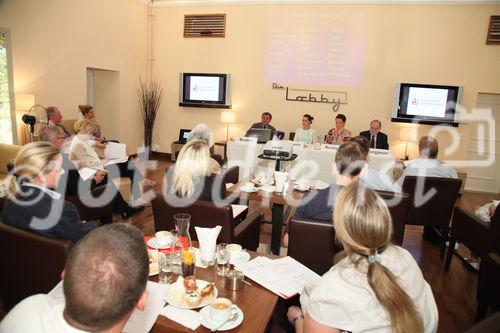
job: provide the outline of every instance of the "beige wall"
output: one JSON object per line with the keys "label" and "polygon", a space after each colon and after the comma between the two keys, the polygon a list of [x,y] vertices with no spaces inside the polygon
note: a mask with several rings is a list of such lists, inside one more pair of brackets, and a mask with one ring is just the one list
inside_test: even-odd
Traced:
{"label": "beige wall", "polygon": [[[114,86],[118,91],[113,107],[106,107],[96,110],[106,136],[117,138],[131,146],[131,151],[142,142],[141,126],[137,125],[140,120],[136,91],[139,75],[145,77],[147,70],[147,8],[134,0],[43,0],[5,0],[0,2],[0,25],[11,30],[14,80],[15,92],[33,93],[37,104],[58,106],[66,119],[79,117],[77,105],[86,103],[86,67],[119,71],[119,83]],[[125,119],[118,123],[116,119]]]}
{"label": "beige wall", "polygon": [[[225,127],[220,122],[220,109],[182,108],[178,106],[178,76],[180,72],[216,72],[231,73],[232,109],[236,112],[237,122],[231,129],[231,137],[243,133],[252,122],[259,121],[261,112],[268,111],[273,114],[273,125],[288,133],[300,126],[301,115],[308,112],[315,117],[313,126],[324,134],[334,125],[334,115],[327,106],[320,104],[290,102],[284,101],[284,92],[271,89],[271,83],[264,80],[265,45],[267,36],[267,17],[295,13],[316,17],[328,16],[344,9],[360,13],[366,18],[367,36],[363,82],[359,87],[289,85],[294,88],[348,91],[349,104],[340,109],[348,118],[347,127],[355,133],[367,129],[371,119],[377,118],[383,121],[383,130],[389,134],[392,149],[397,156],[401,156],[404,145],[398,139],[398,128],[405,125],[390,122],[394,87],[399,82],[460,85],[465,86],[463,104],[469,109],[475,105],[478,92],[500,92],[500,46],[485,46],[485,37],[490,15],[500,14],[500,6],[375,5],[246,5],[238,6],[165,7],[156,9],[154,48],[156,61],[156,74],[162,79],[165,89],[165,97],[158,116],[154,139],[162,151],[169,151],[171,142],[177,138],[179,128],[190,128],[200,122],[205,122],[214,129],[217,138],[225,138]],[[186,39],[182,37],[183,16],[195,13],[227,13],[227,25],[226,39]],[[466,151],[466,144],[462,144],[452,158],[464,158]],[[467,125],[462,125],[459,129],[466,141],[468,137]],[[443,147],[448,144],[449,136],[443,135],[439,138]],[[430,126],[420,125],[419,135],[429,131]],[[411,154],[416,155],[415,145]]]}

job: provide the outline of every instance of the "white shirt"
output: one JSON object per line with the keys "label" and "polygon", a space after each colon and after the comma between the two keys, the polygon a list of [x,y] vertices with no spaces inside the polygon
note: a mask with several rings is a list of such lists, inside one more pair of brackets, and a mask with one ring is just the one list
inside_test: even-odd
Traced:
{"label": "white shirt", "polygon": [[[368,282],[366,273],[367,265],[367,260],[363,259],[357,270],[348,258],[344,258],[321,277],[307,283],[301,295],[300,300],[303,311],[311,316],[317,322],[325,326],[353,332],[391,332],[390,321],[388,314],[379,302]],[[399,285],[409,296],[413,301],[419,314],[422,318],[424,326],[424,332],[436,332],[438,323],[438,310],[430,286],[425,280],[417,264],[409,252],[399,246],[390,246],[381,253],[381,264],[388,268],[397,279]],[[359,270],[365,270],[364,274]]]}
{"label": "white shirt", "polygon": [[458,176],[455,170],[451,167],[435,159],[421,158],[409,161],[401,176],[396,183],[397,186],[402,187],[404,180],[405,176],[421,176],[430,177],[453,178],[457,180]]}
{"label": "white shirt", "polygon": [[75,135],[72,140],[69,148],[70,154],[70,159],[74,162],[78,169],[85,167],[90,167],[98,169],[105,169],[102,162],[95,150],[89,142],[83,140],[77,135]]}
{"label": "white shirt", "polygon": [[49,296],[44,294],[38,294],[29,297],[17,304],[7,315],[0,324],[0,333],[58,333],[62,332],[69,333],[84,333],[84,331],[77,329],[67,323],[63,316],[64,304],[55,304],[53,299]]}
{"label": "white shirt", "polygon": [[302,128],[297,128],[295,132],[294,141],[299,142],[301,142],[307,144],[314,144],[316,140],[316,130],[311,128],[307,130],[305,130]]}
{"label": "white shirt", "polygon": [[368,167],[366,171],[361,175],[361,179],[365,184],[369,188],[376,190],[396,192],[400,192],[400,188],[394,185],[388,175],[382,173],[369,167]]}
{"label": "white shirt", "polygon": [[23,185],[26,186],[35,188],[39,189],[43,192],[47,194],[53,199],[57,200],[61,199],[62,195],[59,193],[49,189],[33,183],[27,182],[23,182]]}

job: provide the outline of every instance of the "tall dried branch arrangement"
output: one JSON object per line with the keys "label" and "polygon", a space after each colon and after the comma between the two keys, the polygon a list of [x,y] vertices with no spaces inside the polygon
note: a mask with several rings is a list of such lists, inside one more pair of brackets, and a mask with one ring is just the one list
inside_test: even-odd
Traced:
{"label": "tall dried branch arrangement", "polygon": [[163,89],[161,84],[159,80],[154,79],[148,83],[143,81],[140,77],[140,86],[138,90],[138,94],[139,100],[142,110],[142,114],[144,126],[144,137],[145,147],[151,148],[152,142],[153,130],[157,114],[162,100],[163,94]]}

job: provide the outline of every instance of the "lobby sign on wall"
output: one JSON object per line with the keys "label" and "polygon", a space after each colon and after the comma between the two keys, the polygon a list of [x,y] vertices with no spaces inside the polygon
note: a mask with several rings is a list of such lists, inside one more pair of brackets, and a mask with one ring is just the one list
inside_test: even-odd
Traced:
{"label": "lobby sign on wall", "polygon": [[323,103],[332,104],[332,111],[337,112],[339,111],[340,105],[347,105],[347,92],[330,91],[322,90],[293,89],[281,85],[277,83],[272,83],[272,89],[286,90],[285,100],[290,101],[302,102],[317,103]]}

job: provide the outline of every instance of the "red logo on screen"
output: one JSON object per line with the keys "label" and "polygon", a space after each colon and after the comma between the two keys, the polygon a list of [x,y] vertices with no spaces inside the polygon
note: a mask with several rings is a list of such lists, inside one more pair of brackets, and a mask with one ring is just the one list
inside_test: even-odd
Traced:
{"label": "red logo on screen", "polygon": [[419,102],[417,98],[415,96],[412,101],[411,99],[411,105],[418,105],[418,101]]}

